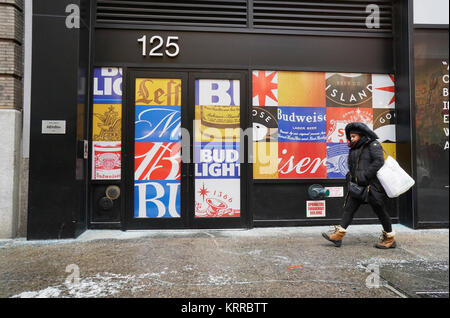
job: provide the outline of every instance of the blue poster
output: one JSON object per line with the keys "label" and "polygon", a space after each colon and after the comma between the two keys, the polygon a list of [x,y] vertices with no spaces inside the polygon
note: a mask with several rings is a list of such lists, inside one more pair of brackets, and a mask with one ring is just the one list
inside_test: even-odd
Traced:
{"label": "blue poster", "polygon": [[348,157],[349,149],[346,143],[327,143],[327,178],[333,178],[344,179],[348,171]]}
{"label": "blue poster", "polygon": [[181,140],[181,106],[158,106],[136,105],[135,122],[135,142],[177,142]]}
{"label": "blue poster", "polygon": [[281,142],[314,142],[312,143],[326,142],[326,107],[278,107],[278,141]]}
{"label": "blue poster", "polygon": [[195,171],[195,177],[198,179],[236,179],[240,178],[240,143],[196,143],[194,149]]}
{"label": "blue poster", "polygon": [[122,68],[109,68],[105,67],[103,68],[94,68],[93,90],[94,104],[122,104]]}
{"label": "blue poster", "polygon": [[134,218],[180,218],[180,181],[135,181],[134,192]]}

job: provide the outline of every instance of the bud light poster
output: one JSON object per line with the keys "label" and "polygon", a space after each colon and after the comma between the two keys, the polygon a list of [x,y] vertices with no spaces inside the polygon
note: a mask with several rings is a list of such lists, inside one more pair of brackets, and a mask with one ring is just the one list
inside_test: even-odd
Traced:
{"label": "bud light poster", "polygon": [[196,91],[195,98],[195,146],[194,150],[195,170],[195,217],[200,218],[229,217],[240,217],[240,145],[239,141],[240,131],[240,80],[207,79],[196,80],[195,87]]}
{"label": "bud light poster", "polygon": [[195,217],[200,218],[223,217],[240,217],[240,179],[202,179],[204,180],[197,179],[195,183]]}
{"label": "bud light poster", "polygon": [[239,154],[240,150],[240,143],[196,143],[195,148],[195,175],[197,179],[211,179],[215,178],[234,179],[240,179],[240,158]]}

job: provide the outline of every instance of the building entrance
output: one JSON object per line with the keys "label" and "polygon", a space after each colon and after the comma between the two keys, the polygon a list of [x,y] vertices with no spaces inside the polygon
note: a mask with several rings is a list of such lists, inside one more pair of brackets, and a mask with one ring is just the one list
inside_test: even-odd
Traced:
{"label": "building entrance", "polygon": [[124,112],[125,135],[123,147],[123,166],[125,189],[125,211],[122,215],[124,228],[129,229],[202,228],[223,228],[246,227],[248,220],[246,204],[247,172],[246,162],[247,146],[241,139],[247,120],[246,73],[227,73],[165,72],[142,70],[127,70],[126,98]]}

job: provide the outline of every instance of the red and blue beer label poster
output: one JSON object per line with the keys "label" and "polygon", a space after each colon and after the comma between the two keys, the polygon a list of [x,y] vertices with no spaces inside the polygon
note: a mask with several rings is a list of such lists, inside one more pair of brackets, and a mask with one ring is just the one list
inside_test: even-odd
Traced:
{"label": "red and blue beer label poster", "polygon": [[180,218],[180,196],[181,186],[180,182],[181,168],[181,79],[173,79],[141,78],[136,80],[135,130],[135,162],[134,176],[135,180],[134,193],[135,218]]}
{"label": "red and blue beer label poster", "polygon": [[373,111],[374,120],[373,123],[374,132],[378,135],[380,142],[396,142],[396,130],[395,113],[395,109],[378,108],[374,108]]}
{"label": "red and blue beer label poster", "polygon": [[196,180],[195,185],[195,217],[200,218],[229,217],[240,217],[240,206],[241,202],[240,197],[240,179],[203,179],[201,180]]}
{"label": "red and blue beer label poster", "polygon": [[347,144],[343,143],[327,143],[327,177],[331,179],[332,178],[341,179],[345,178],[348,171],[348,158],[349,148]]}
{"label": "red and blue beer label poster", "polygon": [[352,122],[360,122],[365,123],[371,130],[373,127],[373,112],[372,108],[331,107],[327,107],[327,143],[347,143],[347,139],[345,133],[345,129],[346,125]]}
{"label": "red and blue beer label poster", "polygon": [[252,111],[253,127],[253,141],[260,142],[278,142],[278,107],[267,106],[265,107],[253,107]]}
{"label": "red and blue beer label poster", "polygon": [[278,106],[278,72],[268,71],[253,71],[252,77],[253,87],[253,106]]}
{"label": "red and blue beer label poster", "polygon": [[139,143],[135,143],[135,180],[179,180],[181,173],[181,143]]}
{"label": "red and blue beer label poster", "polygon": [[122,68],[106,67],[102,68],[95,68],[94,71],[93,88],[93,92],[94,104],[122,104],[122,84],[123,80],[122,75]]}
{"label": "red and blue beer label poster", "polygon": [[327,178],[327,154],[326,143],[294,143],[286,142],[288,143],[278,142],[278,155],[279,159],[278,170],[278,178],[283,179],[314,179]]}
{"label": "red and blue beer label poster", "polygon": [[95,142],[94,140],[92,150],[92,180],[121,180],[121,142]]}
{"label": "red and blue beer label poster", "polygon": [[378,134],[383,145],[395,154],[395,85],[394,76],[387,74],[369,74],[281,71],[254,70],[252,74],[253,92],[252,96],[253,142],[253,179],[278,179],[289,178],[298,179],[319,178],[342,179],[346,176],[348,150],[345,129],[346,125],[352,122],[362,122]]}
{"label": "red and blue beer label poster", "polygon": [[135,181],[134,190],[134,204],[135,208],[134,213],[135,218],[180,218],[180,181]]}
{"label": "red and blue beer label poster", "polygon": [[327,102],[326,106],[335,107],[372,107],[372,74],[326,73],[326,96]]}
{"label": "red and blue beer label poster", "polygon": [[175,142],[181,140],[181,106],[160,106],[136,105],[135,118],[135,142]]}
{"label": "red and blue beer label poster", "polygon": [[195,143],[194,153],[195,167],[195,175],[196,179],[240,179],[240,143]]}
{"label": "red and blue beer label poster", "polygon": [[326,142],[326,130],[327,126],[326,117],[326,107],[278,107],[278,141],[281,142],[314,142],[312,143]]}
{"label": "red and blue beer label poster", "polygon": [[382,108],[395,109],[395,83],[393,75],[381,74],[372,74],[373,92],[373,108]]}
{"label": "red and blue beer label poster", "polygon": [[94,68],[93,89],[92,138],[92,180],[121,180],[121,149],[122,111],[122,69],[112,67]]}

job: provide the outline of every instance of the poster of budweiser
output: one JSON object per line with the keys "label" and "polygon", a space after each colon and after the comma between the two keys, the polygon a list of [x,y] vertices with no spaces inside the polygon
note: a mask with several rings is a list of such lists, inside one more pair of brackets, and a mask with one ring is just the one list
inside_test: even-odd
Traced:
{"label": "poster of budweiser", "polygon": [[92,180],[121,180],[121,142],[93,142],[93,147],[92,151],[93,153]]}
{"label": "poster of budweiser", "polygon": [[283,179],[323,179],[327,178],[327,158],[326,143],[285,143],[279,142],[279,151],[278,178]]}

